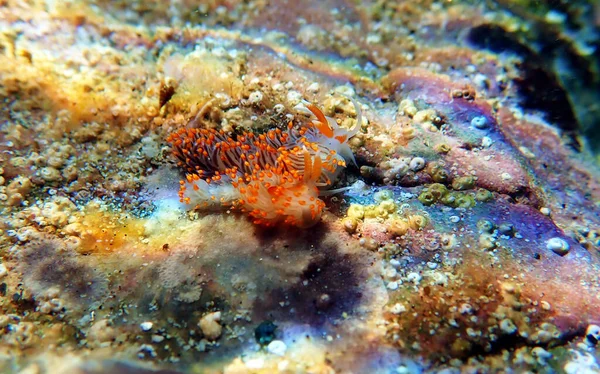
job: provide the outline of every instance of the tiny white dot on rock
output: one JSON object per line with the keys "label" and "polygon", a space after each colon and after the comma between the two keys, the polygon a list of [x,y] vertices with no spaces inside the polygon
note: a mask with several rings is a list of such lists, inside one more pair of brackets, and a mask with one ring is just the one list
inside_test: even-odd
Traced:
{"label": "tiny white dot on rock", "polygon": [[285,353],[287,349],[286,345],[283,341],[279,340],[273,340],[267,347],[267,351],[271,353],[279,356],[283,356]]}
{"label": "tiny white dot on rock", "polygon": [[553,251],[553,252],[562,256],[566,255],[569,251],[570,250],[570,246],[564,239],[557,237],[553,237],[546,242],[546,248],[549,250]]}

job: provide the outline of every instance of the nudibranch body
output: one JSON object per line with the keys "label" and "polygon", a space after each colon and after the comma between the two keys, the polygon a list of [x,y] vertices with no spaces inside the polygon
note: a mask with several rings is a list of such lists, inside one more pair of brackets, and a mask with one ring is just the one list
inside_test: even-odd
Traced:
{"label": "nudibranch body", "polygon": [[179,195],[182,202],[195,208],[224,206],[235,208],[250,215],[255,223],[270,226],[280,222],[304,228],[312,226],[319,221],[325,204],[319,197],[320,193],[330,187],[346,164],[346,160],[355,162],[347,141],[358,132],[361,124],[361,112],[356,102],[357,124],[350,130],[339,127],[334,119],[327,117],[315,106],[307,103],[299,109],[312,113],[317,118],[298,128],[290,122],[285,130],[277,128],[263,134],[245,133],[237,136],[229,135],[221,131],[202,129],[181,129],[168,137],[179,165],[187,172],[186,179],[182,180]]}

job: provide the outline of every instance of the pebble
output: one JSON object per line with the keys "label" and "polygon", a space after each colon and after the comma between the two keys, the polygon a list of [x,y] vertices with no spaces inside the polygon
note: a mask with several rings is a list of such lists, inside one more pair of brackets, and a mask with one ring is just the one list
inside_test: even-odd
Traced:
{"label": "pebble", "polygon": [[501,330],[507,334],[512,334],[516,332],[517,331],[517,327],[516,326],[512,320],[507,318],[508,319],[505,319],[500,322],[500,326]]}
{"label": "pebble", "polygon": [[538,363],[542,365],[546,363],[546,360],[551,359],[553,355],[552,354],[541,347],[534,347],[531,351],[531,355],[537,359]]}
{"label": "pebble", "polygon": [[588,346],[593,346],[597,345],[597,344],[600,339],[600,326],[592,324],[593,325],[589,325],[586,331],[585,342]]}
{"label": "pebble", "polygon": [[200,327],[205,337],[209,340],[213,340],[213,341],[217,339],[221,336],[222,332],[222,327],[219,323],[221,316],[221,312],[214,312],[206,315],[202,317],[198,324]]}
{"label": "pebble", "polygon": [[158,343],[162,342],[165,338],[163,336],[154,334],[156,335],[152,335],[151,340],[154,343]]}
{"label": "pebble", "polygon": [[407,281],[412,282],[415,284],[417,284],[421,281],[422,277],[417,273],[416,272],[412,272],[407,275]]}
{"label": "pebble", "polygon": [[388,268],[385,272],[385,277],[389,278],[393,278],[396,277],[397,273],[397,271],[396,269],[392,267],[393,268]]}
{"label": "pebble", "polygon": [[389,262],[391,266],[397,267],[401,266],[401,262],[396,259],[391,259]]}
{"label": "pebble", "polygon": [[8,271],[5,265],[4,264],[0,264],[0,278],[2,278],[8,274]]}
{"label": "pebble", "polygon": [[547,311],[551,310],[551,304],[549,302],[545,301],[541,301],[541,303],[540,304],[542,309]]}
{"label": "pebble", "polygon": [[471,314],[473,311],[472,305],[465,303],[461,305],[459,309],[459,312],[464,315],[467,314]]}
{"label": "pebble", "polygon": [[482,139],[482,143],[481,143],[483,148],[488,148],[493,144],[493,140],[489,137],[483,137]]}
{"label": "pebble", "polygon": [[351,234],[355,233],[358,226],[358,220],[352,217],[347,217],[342,220],[342,224],[347,233]]}
{"label": "pebble", "polygon": [[567,19],[567,18],[566,14],[560,12],[555,10],[549,10],[546,14],[544,18],[548,23],[559,24],[564,23]]}
{"label": "pebble", "polygon": [[276,355],[281,356],[285,355],[287,348],[286,344],[283,341],[279,340],[273,340],[267,347],[267,351],[271,353]]}
{"label": "pebble", "polygon": [[513,236],[515,231],[514,227],[515,226],[509,223],[503,223],[498,226],[498,228],[499,232],[504,235],[509,236]]}
{"label": "pebble", "polygon": [[434,284],[438,285],[447,286],[448,282],[448,276],[445,274],[441,272],[436,272],[432,274],[431,277],[434,282]]}
{"label": "pebble", "polygon": [[294,105],[298,103],[302,100],[302,94],[301,94],[297,91],[289,91],[287,95],[287,100],[290,104],[294,104]]}
{"label": "pebble", "polygon": [[390,308],[390,312],[397,315],[407,311],[407,307],[400,303],[396,303]]}
{"label": "pebble", "polygon": [[141,358],[150,357],[154,358],[158,355],[157,354],[155,350],[151,345],[147,344],[144,344],[140,346],[138,357]]}
{"label": "pebble", "polygon": [[489,84],[489,82],[487,76],[483,74],[479,73],[473,77],[473,81],[479,88],[483,89],[487,89],[487,87]]}
{"label": "pebble", "polygon": [[314,93],[318,92],[320,88],[319,83],[315,82],[314,82],[307,87],[307,91]]}
{"label": "pebble", "polygon": [[142,331],[146,332],[151,330],[153,326],[153,323],[149,321],[145,321],[147,322],[142,322],[140,325],[140,327]]}
{"label": "pebble", "polygon": [[486,251],[490,251],[494,250],[497,246],[497,244],[494,238],[491,234],[482,234],[479,238],[478,242],[479,246],[479,248]]}
{"label": "pebble", "polygon": [[546,248],[561,256],[565,255],[569,252],[570,248],[569,244],[563,239],[558,237],[556,237],[549,239],[546,243]]}

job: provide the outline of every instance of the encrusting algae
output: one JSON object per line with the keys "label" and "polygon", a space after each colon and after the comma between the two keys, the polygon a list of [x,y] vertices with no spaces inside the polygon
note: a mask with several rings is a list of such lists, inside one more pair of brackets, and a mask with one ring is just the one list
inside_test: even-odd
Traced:
{"label": "encrusting algae", "polygon": [[[291,2],[287,1],[139,2],[77,0],[67,2],[4,1],[0,7],[0,93],[5,101],[0,114],[0,348],[0,372],[190,373],[549,372],[600,372],[600,285],[598,281],[600,234],[600,175],[578,131],[598,95],[576,89],[572,82],[596,87],[600,75],[589,70],[596,58],[576,53],[579,46],[590,52],[597,38],[584,30],[593,13],[579,1],[545,7],[525,21],[508,0],[483,8],[472,1],[379,1]],[[561,64],[565,56],[582,64]],[[363,122],[352,98],[361,103]],[[344,169],[356,156],[358,167]]]}
{"label": "encrusting algae", "polygon": [[319,221],[325,204],[318,196],[331,186],[348,161],[354,162],[354,157],[347,141],[359,131],[362,117],[358,104],[353,102],[356,108],[357,118],[355,126],[348,130],[339,126],[334,119],[325,116],[320,109],[308,103],[297,109],[311,113],[317,118],[297,128],[290,122],[285,130],[277,128],[262,134],[247,132],[237,136],[210,129],[180,129],[168,137],[179,166],[187,172],[186,179],[182,180],[179,194],[181,202],[196,208],[220,206],[232,207],[248,214],[256,224],[271,226],[280,222],[303,228],[312,226]]}

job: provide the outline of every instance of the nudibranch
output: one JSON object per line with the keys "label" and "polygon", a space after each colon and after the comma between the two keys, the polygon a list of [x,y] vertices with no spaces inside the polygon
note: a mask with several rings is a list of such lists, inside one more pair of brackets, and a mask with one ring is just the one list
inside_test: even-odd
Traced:
{"label": "nudibranch", "polygon": [[237,209],[248,214],[256,224],[271,226],[281,222],[302,228],[310,227],[319,221],[325,204],[319,197],[332,185],[347,162],[355,162],[348,142],[360,129],[362,118],[359,105],[353,100],[356,111],[356,124],[350,129],[341,128],[335,120],[324,115],[322,111],[312,104],[305,102],[296,108],[313,116],[309,122],[296,126],[291,122],[284,129],[276,128],[262,134],[248,132],[236,135],[210,129],[181,129],[171,134],[167,139],[171,145],[179,167],[186,171],[186,178],[180,182],[179,196],[182,203],[196,209],[204,208],[225,207]]}

